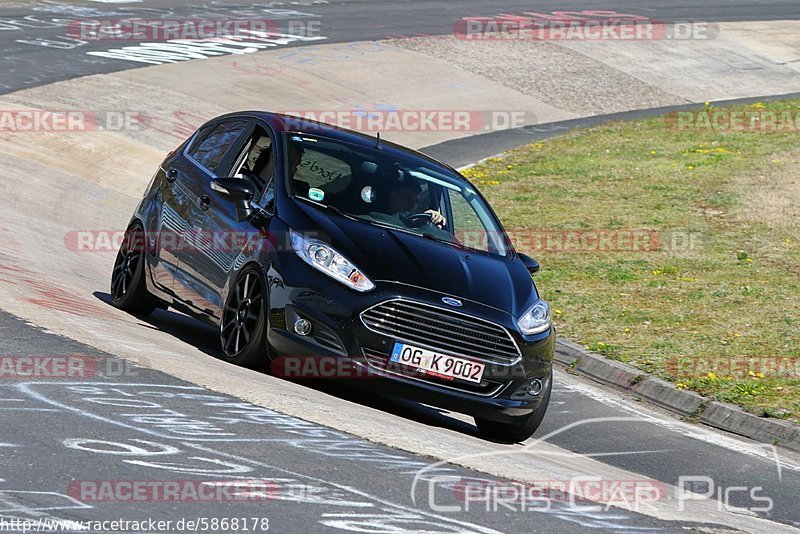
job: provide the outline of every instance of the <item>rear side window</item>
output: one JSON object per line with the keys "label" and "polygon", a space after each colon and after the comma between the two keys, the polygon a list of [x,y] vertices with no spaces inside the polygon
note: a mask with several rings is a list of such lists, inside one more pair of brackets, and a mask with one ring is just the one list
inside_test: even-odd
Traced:
{"label": "rear side window", "polygon": [[189,151],[189,155],[198,163],[207,169],[215,176],[220,176],[223,169],[221,168],[227,154],[234,146],[237,140],[244,130],[247,125],[247,121],[231,121],[221,123],[214,128],[203,141],[193,146]]}

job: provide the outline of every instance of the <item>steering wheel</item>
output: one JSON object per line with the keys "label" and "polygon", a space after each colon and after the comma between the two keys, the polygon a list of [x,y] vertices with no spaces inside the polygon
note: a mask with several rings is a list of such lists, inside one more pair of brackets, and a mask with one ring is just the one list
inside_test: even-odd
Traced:
{"label": "steering wheel", "polygon": [[400,216],[403,223],[412,228],[417,228],[423,226],[432,222],[432,213],[413,213],[411,214]]}

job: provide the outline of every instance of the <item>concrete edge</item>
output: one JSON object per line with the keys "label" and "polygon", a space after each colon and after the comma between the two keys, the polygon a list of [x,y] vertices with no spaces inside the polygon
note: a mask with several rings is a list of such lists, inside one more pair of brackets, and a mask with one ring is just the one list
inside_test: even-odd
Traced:
{"label": "concrete edge", "polygon": [[[541,140],[567,134],[573,129],[599,126],[616,121],[629,121],[654,117],[680,111],[693,111],[705,109],[706,103],[696,102],[688,102],[684,104],[652,108],[637,109],[601,115],[595,115],[555,122],[528,125],[518,128],[494,131],[446,141],[418,149],[424,153],[457,168],[466,168],[519,147]],[[800,98],[800,92],[794,92],[709,101],[709,105],[720,107],[751,104],[758,102],[770,102],[778,100]]]}
{"label": "concrete edge", "polygon": [[569,340],[559,338],[556,349],[554,362],[565,367],[568,372],[586,377],[593,381],[631,394],[659,407],[681,416],[694,419],[706,425],[748,438],[761,443],[782,447],[795,452],[800,452],[800,427],[790,422],[760,417],[746,412],[737,406],[716,401],[693,392],[678,389],[674,384],[655,377],[624,363],[608,359],[599,354],[589,351]]}

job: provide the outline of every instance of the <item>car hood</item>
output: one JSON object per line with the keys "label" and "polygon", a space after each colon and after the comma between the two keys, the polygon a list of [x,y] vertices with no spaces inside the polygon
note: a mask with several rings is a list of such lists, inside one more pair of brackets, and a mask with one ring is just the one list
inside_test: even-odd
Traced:
{"label": "car hood", "polygon": [[415,286],[483,304],[517,316],[524,312],[523,308],[537,296],[528,270],[518,258],[501,257],[462,249],[405,232],[329,214],[318,208],[297,203],[301,210],[313,223],[323,238],[358,267],[366,275],[375,282],[393,282]]}

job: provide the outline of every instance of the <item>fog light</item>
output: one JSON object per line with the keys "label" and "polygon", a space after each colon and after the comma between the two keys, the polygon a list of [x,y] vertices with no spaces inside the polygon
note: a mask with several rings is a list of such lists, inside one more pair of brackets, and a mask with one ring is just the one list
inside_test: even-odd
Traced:
{"label": "fog light", "polygon": [[303,336],[307,336],[311,331],[312,326],[309,320],[303,319],[298,319],[294,324],[294,329],[297,334]]}
{"label": "fog light", "polygon": [[541,392],[543,387],[542,383],[539,379],[535,379],[528,384],[526,388],[526,393],[532,396],[538,396]]}

